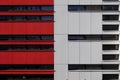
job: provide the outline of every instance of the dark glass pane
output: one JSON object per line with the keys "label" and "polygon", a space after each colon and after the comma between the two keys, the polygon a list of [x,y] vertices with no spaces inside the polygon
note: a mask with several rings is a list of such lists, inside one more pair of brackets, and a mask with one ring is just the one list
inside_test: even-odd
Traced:
{"label": "dark glass pane", "polygon": [[119,19],[119,15],[103,15],[103,20],[118,20]]}
{"label": "dark glass pane", "polygon": [[68,70],[82,70],[80,69],[84,70],[86,68],[85,65],[72,64],[69,64],[68,66]]}
{"label": "dark glass pane", "polygon": [[89,10],[87,11],[91,10],[89,11],[96,11],[94,10],[99,11],[103,11],[101,10],[106,11],[118,11],[119,8],[118,5],[68,5],[68,11],[84,11],[82,10],[86,11]]}
{"label": "dark glass pane", "polygon": [[115,1],[120,1],[118,0],[102,0],[105,1],[110,1],[114,2]]}
{"label": "dark glass pane", "polygon": [[119,54],[104,54],[103,56],[103,60],[119,60]]}
{"label": "dark glass pane", "polygon": [[42,16],[41,19],[43,21],[53,21],[54,20],[53,16]]}
{"label": "dark glass pane", "polygon": [[102,40],[119,40],[119,35],[103,35],[102,38]]}
{"label": "dark glass pane", "polygon": [[106,30],[104,31],[109,30],[107,31],[112,30],[119,30],[119,25],[103,25],[103,30]]}
{"label": "dark glass pane", "polygon": [[17,6],[12,6],[14,5],[8,6],[2,6],[1,4],[0,9],[0,11],[53,11],[54,9],[52,5],[47,6],[43,5],[45,6],[37,6],[39,5],[35,6],[19,6],[21,5]]}
{"label": "dark glass pane", "polygon": [[103,80],[119,80],[119,74],[103,74]]}
{"label": "dark glass pane", "polygon": [[103,50],[119,50],[119,44],[103,44]]}
{"label": "dark glass pane", "polygon": [[86,40],[101,40],[101,36],[99,35],[86,35]]}
{"label": "dark glass pane", "polygon": [[86,5],[86,10],[100,10],[101,11],[102,10],[102,6],[100,5]]}
{"label": "dark glass pane", "polygon": [[117,10],[118,11],[119,6],[117,5],[103,5],[102,10],[112,10],[116,11]]}
{"label": "dark glass pane", "polygon": [[51,70],[52,69],[53,70],[54,69],[54,65],[50,64],[36,65],[25,65],[17,64],[15,65],[0,65],[0,70]]}
{"label": "dark glass pane", "polygon": [[10,50],[8,51],[17,50],[53,50],[54,46],[52,45],[0,45],[0,50]]}
{"label": "dark glass pane", "polygon": [[119,65],[117,64],[69,64],[68,66],[68,70],[118,70],[119,69]]}
{"label": "dark glass pane", "polygon": [[54,7],[52,6],[42,6],[41,9],[43,11],[53,11],[54,9]]}
{"label": "dark glass pane", "polygon": [[102,64],[102,69],[105,70],[118,70],[119,69],[119,65],[117,64],[104,64],[103,66]]}
{"label": "dark glass pane", "polygon": [[69,11],[74,11],[85,10],[85,6],[79,5],[69,5],[68,8]]}
{"label": "dark glass pane", "polygon": [[54,80],[54,75],[50,74],[44,75],[46,74],[38,74],[40,75],[36,74],[28,74],[30,75],[24,74],[18,74],[20,75],[14,74],[2,74],[4,75],[0,75],[0,79],[3,80]]}
{"label": "dark glass pane", "polygon": [[85,36],[73,35],[68,35],[68,40],[85,40],[86,39]]}
{"label": "dark glass pane", "polygon": [[0,35],[0,40],[54,40],[54,36],[52,35]]}
{"label": "dark glass pane", "polygon": [[52,16],[22,16],[24,15],[18,16],[8,16],[2,15],[4,16],[0,16],[0,21],[53,21],[54,19],[54,17]]}
{"label": "dark glass pane", "polygon": [[108,35],[104,34],[100,35],[96,34],[98,35],[68,35],[68,40],[119,40],[119,35],[115,34],[110,34]]}

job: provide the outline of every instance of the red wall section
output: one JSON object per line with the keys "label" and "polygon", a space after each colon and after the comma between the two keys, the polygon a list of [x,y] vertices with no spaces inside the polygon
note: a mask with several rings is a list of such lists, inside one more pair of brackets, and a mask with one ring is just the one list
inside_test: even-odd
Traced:
{"label": "red wall section", "polygon": [[0,34],[34,34],[32,35],[37,34],[54,34],[54,26],[53,28],[54,24],[53,22],[0,22]]}
{"label": "red wall section", "polygon": [[55,52],[50,51],[52,52],[40,51],[3,51],[5,52],[0,52],[0,64],[54,64],[54,54],[53,53]]}
{"label": "red wall section", "polygon": [[0,5],[53,5],[55,3],[53,1],[55,0],[0,0]]}
{"label": "red wall section", "polygon": [[24,71],[20,70],[8,70],[6,71],[2,70],[1,72],[0,70],[0,74],[54,74],[54,71],[52,70],[22,70]]}

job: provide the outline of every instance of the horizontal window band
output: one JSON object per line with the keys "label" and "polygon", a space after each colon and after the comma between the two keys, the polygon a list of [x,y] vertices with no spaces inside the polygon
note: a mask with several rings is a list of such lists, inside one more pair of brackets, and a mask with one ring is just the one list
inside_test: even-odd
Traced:
{"label": "horizontal window band", "polygon": [[95,11],[118,11],[119,10],[119,6],[117,5],[68,5],[68,11],[88,11],[86,10]]}
{"label": "horizontal window band", "polygon": [[119,54],[103,54],[102,57],[103,60],[119,60]]}
{"label": "horizontal window band", "polygon": [[103,28],[102,26],[103,31],[118,31],[119,29],[119,24],[117,25],[103,25]]}
{"label": "horizontal window band", "polygon": [[103,44],[102,46],[102,50],[119,50],[119,44]]}
{"label": "horizontal window band", "polygon": [[47,75],[43,74],[44,75],[40,74],[28,74],[30,75],[24,74],[18,74],[20,75],[16,74],[8,74],[10,75],[6,74],[2,75],[1,73],[0,78],[2,80],[53,80],[54,76],[53,74],[45,74]]}
{"label": "horizontal window band", "polygon": [[117,34],[101,34],[103,35],[97,34],[96,35],[92,34],[88,35],[87,33],[87,35],[83,34],[85,35],[81,35],[77,34],[79,35],[75,34],[77,35],[69,34],[68,36],[68,40],[119,40],[119,35]]}
{"label": "horizontal window band", "polygon": [[102,74],[103,80],[119,80],[119,74],[103,74],[103,76]]}
{"label": "horizontal window band", "polygon": [[54,40],[54,36],[52,35],[0,35],[0,41],[3,40],[1,41],[5,40],[9,41],[10,40]]}
{"label": "horizontal window band", "polygon": [[0,11],[54,11],[54,6],[52,5],[8,5],[10,6],[6,5],[1,5],[0,7]]}
{"label": "horizontal window band", "polygon": [[54,16],[50,15],[0,15],[0,21],[54,21]]}
{"label": "horizontal window band", "polygon": [[42,65],[37,64],[39,65],[35,64],[37,65],[33,64],[35,65],[31,64],[25,64],[27,65],[18,64],[14,65],[8,64],[9,65],[5,64],[7,65],[3,64],[4,65],[0,64],[0,70],[54,70],[54,64],[40,64]]}
{"label": "horizontal window band", "polygon": [[102,1],[111,2],[116,2],[120,0],[104,0]]}
{"label": "horizontal window band", "polygon": [[118,70],[119,68],[119,64],[69,64],[68,66],[68,70]]}
{"label": "horizontal window band", "polygon": [[102,15],[102,20],[105,21],[119,21],[119,15]]}
{"label": "horizontal window band", "polygon": [[19,50],[17,51],[22,50],[20,51],[24,50],[22,51],[27,50],[54,50],[54,45],[46,45],[48,44],[42,45],[17,45],[11,44],[13,45],[0,45],[0,51],[5,50],[9,51],[13,51],[16,50],[14,51]]}

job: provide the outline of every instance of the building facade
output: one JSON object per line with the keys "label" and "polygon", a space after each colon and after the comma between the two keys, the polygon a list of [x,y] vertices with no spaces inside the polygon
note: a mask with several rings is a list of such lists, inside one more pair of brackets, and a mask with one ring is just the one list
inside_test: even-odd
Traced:
{"label": "building facade", "polygon": [[0,80],[75,80],[119,80],[120,78],[120,70],[119,72],[120,67],[119,44],[119,26],[120,22],[119,13],[119,5],[120,5],[118,0],[1,0],[0,3]]}

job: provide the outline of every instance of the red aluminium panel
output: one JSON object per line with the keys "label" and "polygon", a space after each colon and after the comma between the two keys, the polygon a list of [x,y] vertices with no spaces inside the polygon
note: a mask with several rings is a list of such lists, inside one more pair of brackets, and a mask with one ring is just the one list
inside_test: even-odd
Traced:
{"label": "red aluminium panel", "polygon": [[25,44],[38,44],[36,45],[40,44],[44,44],[53,45],[54,43],[54,41],[36,41],[38,40],[34,41],[16,41],[12,40],[14,41],[0,41],[1,46],[3,44],[8,44],[6,45],[11,44],[18,44],[16,45]]}
{"label": "red aluminium panel", "polygon": [[54,74],[54,71],[52,70],[2,70],[1,72],[0,70],[0,74]]}
{"label": "red aluminium panel", "polygon": [[53,53],[55,52],[51,51],[48,52],[44,51],[1,51],[0,54],[0,64],[54,64],[54,54]]}
{"label": "red aluminium panel", "polygon": [[53,5],[54,4],[54,0],[0,0],[0,5]]}
{"label": "red aluminium panel", "polygon": [[32,35],[37,34],[54,34],[54,29],[53,25],[54,27],[54,22],[34,22],[30,21],[32,22],[0,22],[0,34],[19,34],[17,35],[22,34],[34,34]]}

